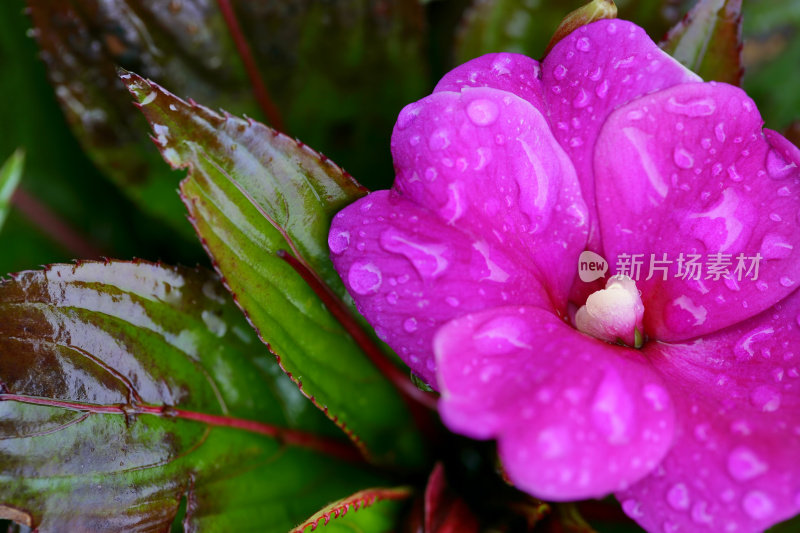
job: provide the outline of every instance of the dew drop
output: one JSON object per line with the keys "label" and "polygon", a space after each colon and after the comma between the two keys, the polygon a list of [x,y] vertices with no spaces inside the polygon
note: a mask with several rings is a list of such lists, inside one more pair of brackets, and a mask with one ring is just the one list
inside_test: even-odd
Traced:
{"label": "dew drop", "polygon": [[371,262],[360,261],[353,264],[350,268],[348,274],[348,282],[353,291],[361,295],[375,294],[379,289],[382,282],[382,274],[379,268]]}
{"label": "dew drop", "polygon": [[583,52],[588,52],[591,48],[591,44],[588,38],[582,37],[576,41],[575,46],[576,49]]}
{"label": "dew drop", "polygon": [[680,146],[678,146],[674,149],[673,158],[676,165],[680,168],[685,169],[691,169],[694,165],[694,160],[691,154],[687,150]]}
{"label": "dew drop", "polygon": [[495,122],[498,116],[499,112],[498,106],[493,101],[485,99],[481,99],[470,102],[467,108],[467,115],[473,123],[479,126],[486,126]]}
{"label": "dew drop", "polygon": [[403,322],[403,327],[406,332],[411,333],[415,332],[418,328],[418,324],[416,319],[412,317],[407,319]]}
{"label": "dew drop", "polygon": [[726,135],[724,129],[724,123],[718,123],[715,127],[714,131],[716,137],[719,142],[724,142],[726,138]]}
{"label": "dew drop", "polygon": [[781,155],[775,149],[771,149],[767,154],[766,163],[767,170],[771,178],[776,179],[782,179],[788,177],[797,167],[794,162],[787,164]]}
{"label": "dew drop", "polygon": [[562,64],[558,64],[553,70],[553,76],[558,80],[562,80],[566,77],[567,73],[567,68]]}
{"label": "dew drop", "polygon": [[742,500],[742,506],[745,512],[752,518],[758,520],[764,519],[772,515],[775,509],[775,505],[771,498],[768,495],[761,491],[754,490],[747,493]]}
{"label": "dew drop", "polygon": [[608,93],[609,89],[609,85],[608,80],[603,80],[600,84],[596,86],[595,91],[596,95],[600,98],[604,98]]}
{"label": "dew drop", "polygon": [[591,99],[588,93],[585,89],[581,88],[578,94],[574,99],[572,103],[573,107],[577,109],[583,108],[589,105]]}
{"label": "dew drop", "polygon": [[788,242],[783,236],[775,233],[769,233],[764,236],[761,244],[759,252],[764,259],[784,259],[790,256],[793,250],[793,245]]}
{"label": "dew drop", "polygon": [[667,502],[674,510],[685,510],[689,508],[690,500],[687,487],[684,483],[679,483],[672,486],[667,493]]}
{"label": "dew drop", "polygon": [[350,242],[350,235],[349,231],[342,231],[338,232],[330,232],[328,240],[329,248],[334,254],[339,255],[346,251]]}
{"label": "dew drop", "polygon": [[750,448],[743,446],[737,446],[728,456],[727,465],[728,471],[733,478],[738,481],[746,481],[764,474],[768,469],[768,465],[757,456]]}
{"label": "dew drop", "polygon": [[781,402],[781,398],[780,393],[767,386],[761,386],[752,391],[750,398],[752,405],[764,412],[773,412],[779,409]]}

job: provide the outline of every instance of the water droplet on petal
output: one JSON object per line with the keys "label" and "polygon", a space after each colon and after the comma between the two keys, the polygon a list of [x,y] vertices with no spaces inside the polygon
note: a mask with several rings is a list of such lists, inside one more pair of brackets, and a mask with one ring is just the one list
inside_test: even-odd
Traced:
{"label": "water droplet on petal", "polygon": [[499,113],[498,107],[493,101],[485,99],[480,99],[469,102],[467,109],[467,115],[473,123],[479,126],[486,126],[495,122]]}
{"label": "water droplet on petal", "polygon": [[596,86],[595,91],[596,95],[600,98],[604,98],[608,94],[609,86],[608,80],[604,79],[600,84]]}
{"label": "water droplet on petal", "polygon": [[776,179],[782,179],[787,177],[795,171],[797,167],[795,163],[787,163],[779,153],[775,149],[771,149],[768,153],[766,159],[766,164],[767,170],[771,178]]}
{"label": "water droplet on petal", "polygon": [[589,105],[591,99],[588,93],[585,89],[581,88],[578,94],[574,99],[572,103],[573,107],[577,109],[583,108]]}
{"label": "water droplet on petal", "polygon": [[786,238],[781,235],[773,233],[767,233],[764,237],[761,244],[759,252],[764,259],[784,259],[790,256],[793,250],[793,245],[787,242]]}
{"label": "water droplet on petal", "polygon": [[604,434],[610,443],[619,443],[626,442],[630,433],[634,415],[633,408],[634,403],[631,398],[620,375],[615,370],[608,370],[598,388],[592,406],[592,419],[594,426]]}
{"label": "water droplet on petal", "polygon": [[685,510],[689,508],[690,502],[689,494],[686,485],[682,483],[679,483],[672,486],[667,493],[667,502],[674,510]]}
{"label": "water droplet on petal", "polygon": [[562,80],[566,77],[567,73],[567,68],[562,64],[558,64],[553,70],[553,76],[558,80]]}
{"label": "water droplet on petal", "polygon": [[757,456],[750,448],[743,446],[738,446],[729,454],[727,462],[728,471],[733,478],[738,481],[744,481],[752,479],[768,471],[768,465]]}
{"label": "water droplet on petal", "polygon": [[371,262],[362,261],[358,261],[351,266],[348,273],[348,282],[352,290],[358,294],[362,295],[375,294],[379,289],[382,282],[382,274],[379,268]]}
{"label": "water droplet on petal", "polygon": [[403,323],[403,327],[406,332],[411,333],[412,333],[417,330],[418,325],[417,324],[417,320],[413,317],[406,319]]}
{"label": "water droplet on petal", "polygon": [[726,138],[726,135],[724,129],[724,123],[718,123],[715,127],[714,132],[715,130],[715,135],[718,141],[720,142],[724,142]]}
{"label": "water droplet on petal", "polygon": [[435,150],[441,150],[445,148],[450,145],[449,132],[445,129],[440,129],[433,133],[429,139],[429,145],[430,149]]}
{"label": "water droplet on petal", "polygon": [[397,126],[399,130],[403,130],[407,128],[411,123],[419,114],[422,108],[420,104],[415,102],[404,107],[399,114],[397,122]]}
{"label": "water droplet on petal", "polygon": [[708,503],[704,501],[699,501],[692,506],[691,513],[691,517],[694,522],[698,524],[711,524],[713,520],[713,516],[709,514],[707,509]]}
{"label": "water droplet on petal", "polygon": [[752,391],[750,398],[752,405],[764,412],[773,412],[779,409],[781,402],[781,394],[768,386],[761,386]]}
{"label": "water droplet on petal", "polygon": [[775,509],[775,505],[771,498],[768,495],[761,491],[754,490],[747,493],[742,500],[742,506],[745,512],[752,518],[758,520],[765,519],[772,515]]}
{"label": "water droplet on petal", "polygon": [[668,101],[666,108],[670,113],[693,117],[704,116],[708,116],[714,113],[716,108],[714,100],[710,98],[689,101],[685,103],[678,102],[675,97],[671,97]]}
{"label": "water droplet on petal", "polygon": [[475,331],[473,338],[476,348],[481,352],[488,355],[501,355],[510,353],[519,349],[532,349],[527,342],[530,336],[529,327],[525,321],[518,317],[510,316],[502,316],[490,320]]}
{"label": "water droplet on petal", "polygon": [[328,240],[329,248],[334,254],[339,255],[346,251],[350,242],[350,235],[349,231],[342,231],[338,232],[330,232]]}
{"label": "water droplet on petal", "polygon": [[591,48],[591,44],[588,38],[584,37],[578,39],[575,44],[576,49],[583,52],[588,52]]}
{"label": "water droplet on petal", "polygon": [[382,247],[389,252],[401,254],[410,260],[415,269],[424,280],[438,277],[448,268],[449,262],[445,256],[449,250],[445,244],[437,243],[422,243],[394,228],[389,228],[381,233],[379,242]]}
{"label": "water droplet on petal", "polygon": [[678,145],[674,150],[673,157],[675,163],[679,168],[686,169],[691,169],[694,165],[694,159],[691,154],[684,148]]}
{"label": "water droplet on petal", "polygon": [[670,398],[666,390],[662,386],[655,384],[646,384],[643,389],[643,394],[645,398],[655,411],[662,411],[670,405]]}

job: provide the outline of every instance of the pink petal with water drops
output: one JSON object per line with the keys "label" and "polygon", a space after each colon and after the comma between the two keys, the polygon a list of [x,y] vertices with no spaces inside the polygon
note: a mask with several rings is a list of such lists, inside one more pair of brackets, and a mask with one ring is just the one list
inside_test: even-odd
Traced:
{"label": "pink petal with water drops", "polygon": [[376,331],[423,380],[435,386],[435,363],[432,351],[432,338],[437,329],[452,318],[490,306],[512,303],[551,307],[548,297],[526,264],[520,264],[482,236],[469,234],[445,224],[437,215],[390,191],[378,191],[350,205],[334,217],[329,237],[333,263],[360,311]]}
{"label": "pink petal with water drops", "polygon": [[678,84],[702,80],[657,47],[642,29],[627,21],[614,19],[598,21],[580,28],[558,43],[542,62],[542,77],[553,133],[569,155],[577,172],[589,211],[591,227],[590,248],[600,252],[600,237],[596,222],[594,195],[593,149],[601,128],[609,114],[616,108],[642,95]]}
{"label": "pink petal with water drops", "polygon": [[479,439],[497,438],[502,465],[514,485],[535,496],[550,500],[571,500],[603,496],[639,480],[655,468],[672,443],[674,416],[672,402],[659,377],[639,351],[605,343],[580,333],[549,312],[529,307],[501,307],[459,318],[443,327],[436,336],[434,343],[439,370],[439,386],[442,394],[438,409],[445,424],[455,432]]}
{"label": "pink petal with water drops", "polygon": [[576,274],[577,257],[585,245],[587,233],[586,210],[572,165],[552,135],[546,120],[530,103],[508,92],[490,88],[465,88],[461,93],[437,92],[409,106],[401,112],[392,137],[392,150],[397,175],[394,187],[400,194],[435,213],[443,223],[466,231],[501,249],[525,268],[536,271],[560,311],[565,313],[568,290]]}
{"label": "pink petal with water drops", "polygon": [[521,54],[511,53],[494,53],[484,55],[467,62],[455,68],[446,74],[438,83],[434,89],[434,93],[443,91],[460,92],[463,88],[472,87],[488,87],[512,93],[530,103],[541,112],[546,114],[542,88],[540,64],[535,60]]}
{"label": "pink petal with water drops", "polygon": [[[597,141],[595,160],[598,210],[607,260],[613,273],[621,254],[644,254],[645,264],[638,282],[645,308],[645,331],[654,338],[668,341],[690,338],[712,332],[758,314],[795,290],[800,279],[800,233],[796,229],[800,201],[799,170],[790,166],[761,134],[762,120],[752,100],[739,88],[713,83],[680,85],[639,99],[611,114]],[[701,255],[699,277],[683,266],[686,279],[679,277],[679,256]],[[647,280],[651,253],[669,271],[654,270],[652,279]],[[717,278],[708,264],[722,265],[716,270],[728,272],[733,279]],[[758,271],[746,272],[759,253]],[[744,268],[737,273],[738,255],[742,254]]]}
{"label": "pink petal with water drops", "polygon": [[643,352],[664,376],[678,412],[676,439],[672,449],[654,473],[618,496],[626,512],[650,531],[757,532],[800,513],[800,366],[800,294],[796,293],[759,316],[723,331],[686,344],[649,344]]}

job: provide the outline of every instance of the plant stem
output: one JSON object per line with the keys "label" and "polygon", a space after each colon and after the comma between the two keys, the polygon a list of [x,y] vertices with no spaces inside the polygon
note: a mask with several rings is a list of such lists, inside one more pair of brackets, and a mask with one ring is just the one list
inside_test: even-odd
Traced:
{"label": "plant stem", "polygon": [[218,6],[241,58],[252,87],[254,96],[257,101],[270,125],[275,129],[283,131],[285,126],[279,110],[273,101],[261,76],[250,47],[238,21],[234,10],[229,0],[217,0]]}

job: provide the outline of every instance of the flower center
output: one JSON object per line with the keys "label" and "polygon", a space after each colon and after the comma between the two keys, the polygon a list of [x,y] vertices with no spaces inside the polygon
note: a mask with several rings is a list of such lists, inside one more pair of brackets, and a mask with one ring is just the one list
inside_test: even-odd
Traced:
{"label": "flower center", "polygon": [[634,281],[629,276],[613,276],[606,282],[606,288],[595,292],[588,297],[585,305],[578,310],[575,316],[575,325],[578,330],[599,339],[610,342],[619,343],[639,349],[643,343],[643,319],[644,307],[638,290]]}

